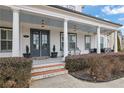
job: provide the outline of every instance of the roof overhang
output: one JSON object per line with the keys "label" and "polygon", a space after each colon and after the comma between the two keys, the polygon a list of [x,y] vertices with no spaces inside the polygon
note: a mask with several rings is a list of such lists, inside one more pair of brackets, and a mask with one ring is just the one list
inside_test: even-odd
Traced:
{"label": "roof overhang", "polygon": [[48,6],[38,5],[22,5],[18,6],[16,5],[11,6],[7,5],[4,7],[8,6],[6,7],[18,9],[24,12],[34,14],[39,14],[37,15],[47,17],[55,19],[62,21],[64,21],[66,19],[70,21],[78,22],[78,23],[82,24],[82,23],[93,26],[97,27],[99,27],[97,26],[106,28],[116,30],[122,26],[123,25],[119,24],[108,21],[95,17],[79,12],[69,9],[59,6],[47,5]]}
{"label": "roof overhang", "polygon": [[86,14],[84,14],[84,13],[73,10],[60,6],[56,5],[48,5],[48,6],[59,9],[73,13],[84,16],[85,17],[91,18],[91,19],[99,21],[108,23],[114,25],[118,26],[119,27],[124,26],[121,24],[117,23],[106,20],[93,16]]}

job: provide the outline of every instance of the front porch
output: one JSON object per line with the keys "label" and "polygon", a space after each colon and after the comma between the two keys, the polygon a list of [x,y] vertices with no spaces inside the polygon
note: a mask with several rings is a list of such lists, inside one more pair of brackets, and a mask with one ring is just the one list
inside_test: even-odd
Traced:
{"label": "front porch", "polygon": [[65,62],[63,60],[62,62],[62,57],[57,57],[59,58],[51,58],[39,59],[37,58],[33,60],[33,62],[32,66],[43,65],[50,64],[63,63]]}
{"label": "front porch", "polygon": [[[26,51],[26,46],[28,46],[32,57],[47,56],[51,56],[51,52],[53,51],[53,47],[55,44],[56,48],[56,52],[58,53],[58,57],[62,57],[64,58],[68,55],[70,50],[75,50],[77,47],[80,51],[80,54],[84,54],[89,53],[89,49],[95,48],[97,49],[97,53],[101,53],[100,48],[101,50],[101,46],[104,48],[109,48],[113,49],[113,45],[114,47],[114,52],[117,52],[117,31],[114,30],[116,29],[111,29],[103,26],[91,24],[89,24],[75,20],[71,20],[68,18],[62,18],[54,17],[49,15],[45,15],[39,12],[39,13],[32,12],[14,7],[8,7],[2,6],[0,9],[1,14],[0,17],[1,22],[0,25],[2,30],[7,29],[8,28],[12,30],[12,44],[10,44],[11,47],[9,52],[4,49],[2,50],[2,46],[0,51],[5,51],[0,53],[1,57],[3,56],[4,57],[8,56],[17,57],[23,56],[23,53],[27,52]],[[103,41],[100,39],[103,38]],[[5,45],[1,43],[1,45]],[[114,38],[113,36],[114,33]],[[112,37],[113,39],[110,38]]]}

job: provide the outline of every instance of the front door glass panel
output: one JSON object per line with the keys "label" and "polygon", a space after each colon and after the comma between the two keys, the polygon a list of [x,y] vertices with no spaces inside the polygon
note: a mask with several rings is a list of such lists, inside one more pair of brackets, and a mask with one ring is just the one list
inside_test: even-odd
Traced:
{"label": "front door glass panel", "polygon": [[42,49],[47,49],[48,43],[47,38],[47,34],[42,34]]}
{"label": "front door glass panel", "polygon": [[39,35],[37,34],[33,34],[33,47],[35,50],[39,50]]}

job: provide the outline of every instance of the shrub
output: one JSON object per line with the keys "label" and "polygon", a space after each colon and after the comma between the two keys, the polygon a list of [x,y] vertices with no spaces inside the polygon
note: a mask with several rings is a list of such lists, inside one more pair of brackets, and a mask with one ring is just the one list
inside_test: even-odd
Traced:
{"label": "shrub", "polygon": [[119,54],[112,53],[114,54],[88,54],[82,55],[72,56],[66,57],[65,63],[66,62],[65,68],[68,69],[69,72],[73,72],[82,70],[86,70],[87,68],[88,73],[94,80],[99,81],[103,81],[110,80],[112,76],[113,75],[123,72],[124,72],[124,54],[122,53],[117,53]]}
{"label": "shrub", "polygon": [[22,87],[24,88],[29,87],[31,75],[31,71],[32,63],[31,59],[21,58],[22,57],[18,58],[16,57],[13,57],[9,58],[0,58],[0,87],[9,87],[7,88],[13,87],[20,88],[18,87],[22,88]]}

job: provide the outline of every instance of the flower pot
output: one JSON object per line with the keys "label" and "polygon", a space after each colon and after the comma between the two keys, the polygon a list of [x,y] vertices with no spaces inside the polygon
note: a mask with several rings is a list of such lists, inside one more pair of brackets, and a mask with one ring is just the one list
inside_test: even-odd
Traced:
{"label": "flower pot", "polygon": [[57,56],[58,52],[51,52],[51,58],[57,58]]}
{"label": "flower pot", "polygon": [[30,55],[32,54],[28,53],[29,54],[25,53],[22,55],[26,58],[30,58],[32,56]]}

